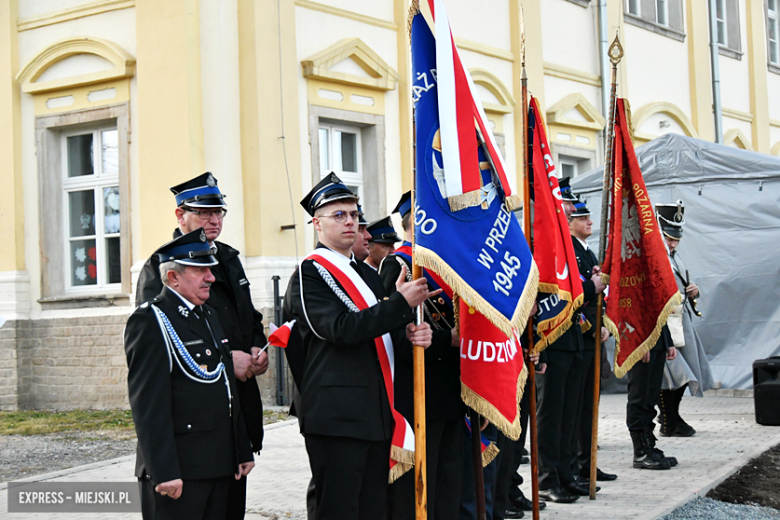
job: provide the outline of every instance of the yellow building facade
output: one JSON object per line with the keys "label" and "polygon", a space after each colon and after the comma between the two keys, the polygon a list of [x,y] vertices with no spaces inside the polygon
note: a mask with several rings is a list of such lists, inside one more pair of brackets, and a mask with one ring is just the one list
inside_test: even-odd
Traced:
{"label": "yellow building facade", "polygon": [[[282,294],[295,264],[314,245],[314,234],[298,201],[325,174],[333,170],[359,193],[369,220],[385,217],[411,183],[412,113],[407,0],[6,0],[0,3],[0,184],[3,188],[0,269],[0,358],[0,410],[127,407],[126,370],[121,334],[132,305],[139,270],[151,253],[170,238],[175,225],[174,199],[168,188],[208,170],[214,173],[230,207],[221,239],[241,251],[255,303],[268,319],[273,319],[275,275]],[[598,0],[494,0],[486,3],[446,0],[448,14],[464,64],[471,72],[516,186],[520,182],[520,51],[524,37],[530,90],[543,108],[559,173],[573,177],[603,162],[603,107],[599,23],[604,18],[609,40],[619,33],[626,55],[618,72],[618,94],[631,100],[637,145],[669,132],[715,141],[708,9],[706,0],[607,0],[601,8]],[[778,0],[716,0],[723,141],[730,145],[780,156],[780,49],[778,45]],[[278,397],[274,367],[258,381],[269,403]]]}

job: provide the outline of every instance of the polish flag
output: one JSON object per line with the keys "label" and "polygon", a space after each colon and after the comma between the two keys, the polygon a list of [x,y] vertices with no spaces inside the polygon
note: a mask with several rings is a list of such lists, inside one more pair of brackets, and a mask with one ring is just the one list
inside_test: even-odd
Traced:
{"label": "polish flag", "polygon": [[273,323],[270,324],[270,328],[272,332],[269,338],[268,344],[277,347],[286,348],[293,328],[297,320],[293,320],[284,323],[282,326],[277,328]]}

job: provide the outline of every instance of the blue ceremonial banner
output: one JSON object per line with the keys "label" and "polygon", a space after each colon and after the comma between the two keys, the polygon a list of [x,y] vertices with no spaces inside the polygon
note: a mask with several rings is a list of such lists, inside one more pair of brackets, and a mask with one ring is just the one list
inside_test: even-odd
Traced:
{"label": "blue ceremonial banner", "polygon": [[425,18],[418,12],[412,21],[411,40],[414,84],[412,88],[415,107],[416,177],[414,217],[415,233],[415,262],[438,274],[469,306],[485,316],[509,337],[525,328],[536,296],[538,281],[538,270],[516,217],[506,206],[504,191],[483,146],[478,149],[479,159],[479,193],[480,203],[453,212],[448,198],[444,171],[447,167],[443,160],[439,115],[436,49],[436,41]]}

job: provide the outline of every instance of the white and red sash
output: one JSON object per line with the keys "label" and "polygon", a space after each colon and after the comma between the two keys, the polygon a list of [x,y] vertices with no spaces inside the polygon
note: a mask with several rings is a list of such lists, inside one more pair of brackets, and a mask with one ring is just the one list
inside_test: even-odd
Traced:
{"label": "white and red sash", "polygon": [[[394,347],[390,334],[386,333],[380,337],[374,339],[381,368],[387,396],[394,420],[394,426],[391,444],[389,481],[393,482],[412,467],[414,462],[414,432],[406,419],[394,408]],[[366,283],[350,265],[350,259],[326,248],[318,248],[307,256],[305,260],[311,260],[323,268],[337,281],[356,308],[361,311],[378,304],[376,296]],[[303,290],[301,286],[301,295],[303,300]],[[331,287],[335,291],[339,289]]]}

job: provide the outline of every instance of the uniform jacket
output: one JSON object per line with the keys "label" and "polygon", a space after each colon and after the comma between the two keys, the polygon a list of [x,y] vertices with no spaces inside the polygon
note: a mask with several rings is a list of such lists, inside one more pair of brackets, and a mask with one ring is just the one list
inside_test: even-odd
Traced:
{"label": "uniform jacket", "polygon": [[[241,350],[249,354],[252,346],[264,346],[267,342],[264,332],[262,314],[255,310],[251,299],[250,286],[239,257],[239,251],[224,243],[216,241],[218,265],[211,268],[216,281],[212,285],[208,303],[216,312],[223,329],[226,333],[232,350]],[[246,423],[254,451],[258,451],[262,448],[263,434],[263,412],[261,396],[255,379],[251,378],[246,381],[237,381],[239,394],[243,409]],[[136,293],[136,306],[155,297],[163,287],[160,277],[158,260],[154,254],[145,263],[139,277]],[[182,234],[177,228],[173,233],[174,239]]]}
{"label": "uniform jacket", "polygon": [[[454,311],[443,302],[434,297],[426,302],[425,321],[430,324],[433,331],[432,345],[425,351],[426,415],[429,420],[451,420],[463,418],[465,407],[461,399],[460,366],[459,349],[451,346],[451,329],[455,324]],[[413,354],[411,346],[406,342],[407,347],[396,351],[395,389],[396,409],[412,424],[414,423],[413,390]],[[411,264],[400,255],[390,254],[381,262],[379,273],[388,295],[396,292],[395,284],[401,272],[400,260],[407,268],[407,272],[411,274]]]}
{"label": "uniform jacket", "polygon": [[580,308],[591,325],[591,329],[583,334],[584,344],[586,350],[594,350],[595,346],[595,332],[597,308],[597,295],[594,282],[590,279],[593,273],[593,268],[598,265],[597,257],[591,249],[585,249],[582,245],[579,240],[572,236],[572,240],[576,257],[578,262],[579,272],[585,279],[582,283],[585,304]]}
{"label": "uniform jacket", "polygon": [[[253,457],[239,401],[229,345],[215,312],[207,305],[189,310],[177,294],[166,288],[157,297],[138,307],[129,319],[124,332],[124,346],[127,358],[129,399],[138,439],[136,467],[136,477],[150,479],[153,485],[176,479],[204,479],[221,477],[238,473],[238,463],[252,461]],[[169,352],[151,304],[164,312],[194,360],[211,371],[222,361],[227,369],[214,383],[202,383],[189,378]],[[232,395],[232,411],[225,383],[227,375]]]}
{"label": "uniform jacket", "polygon": [[389,440],[392,432],[393,422],[374,340],[385,333],[391,333],[395,351],[405,340],[405,327],[412,319],[411,309],[401,294],[386,297],[379,275],[373,269],[361,262],[354,263],[358,273],[377,297],[378,304],[359,312],[351,312],[322,278],[311,260],[305,260],[291,281],[286,298],[292,303],[292,314],[299,332],[303,357],[300,386],[301,399],[298,413],[302,433],[309,434],[349,437],[373,441]]}

